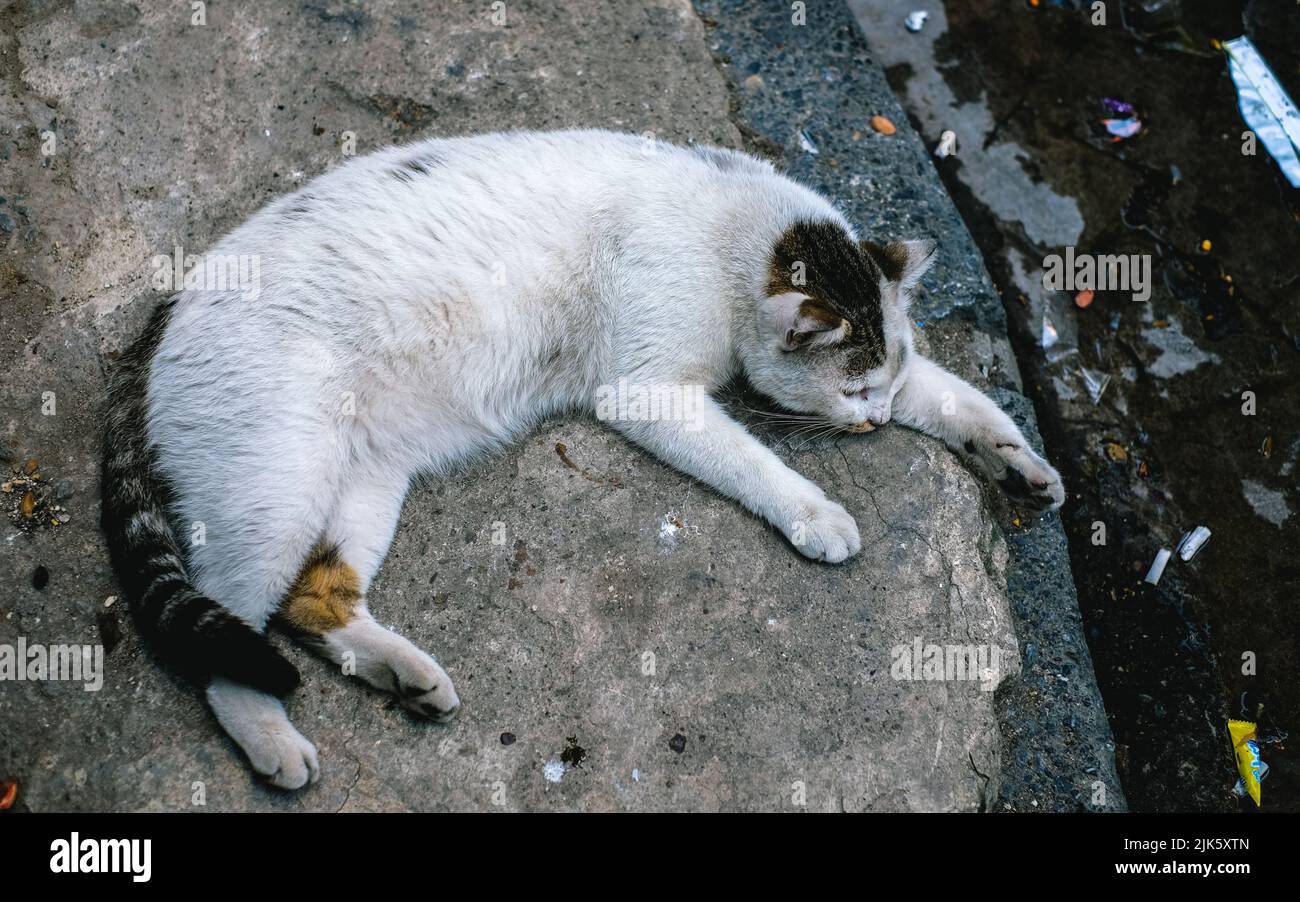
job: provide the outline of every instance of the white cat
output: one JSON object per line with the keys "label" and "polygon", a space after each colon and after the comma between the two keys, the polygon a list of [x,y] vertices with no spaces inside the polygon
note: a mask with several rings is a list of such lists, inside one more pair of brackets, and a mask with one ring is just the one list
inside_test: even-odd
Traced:
{"label": "white cat", "polygon": [[[502,447],[557,411],[592,410],[603,386],[717,387],[738,373],[785,408],[853,432],[896,420],[961,449],[1032,507],[1056,508],[1065,498],[1057,472],[1031,449],[1016,425],[982,393],[912,351],[908,296],[931,263],[933,243],[915,240],[881,247],[860,240],[835,206],[750,156],[723,149],[674,146],[596,130],[428,140],[350,161],[264,208],[212,248],[213,255],[257,255],[258,290],[187,288],[162,305],[112,380],[105,457],[103,525],[138,622],[162,655],[202,683],[218,720],[273,785],[297,789],[318,776],[315,748],[290,724],[277,697],[297,685],[297,672],[261,635],[273,614],[334,662],[354,653],[359,675],[417,713],[441,720],[460,704],[450,679],[432,658],[372,619],[365,594],[387,552],[410,481]],[[773,523],[809,558],[837,564],[860,550],[854,518],[703,395],[690,417],[624,418],[609,423],[631,441]],[[180,541],[199,527],[204,542]]]}

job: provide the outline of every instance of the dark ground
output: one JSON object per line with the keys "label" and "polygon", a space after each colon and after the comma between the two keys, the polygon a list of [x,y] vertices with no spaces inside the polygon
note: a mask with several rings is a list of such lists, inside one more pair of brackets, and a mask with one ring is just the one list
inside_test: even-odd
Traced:
{"label": "dark ground", "polygon": [[[1012,338],[1049,452],[1072,491],[1063,514],[1089,644],[1117,747],[1119,773],[1132,810],[1249,810],[1255,806],[1232,797],[1236,771],[1226,737],[1226,720],[1260,711],[1263,758],[1273,769],[1263,786],[1263,809],[1297,809],[1300,765],[1286,738],[1300,713],[1295,606],[1300,577],[1295,466],[1300,448],[1300,264],[1300,201],[1261,145],[1255,156],[1242,155],[1243,124],[1225,58],[1210,41],[1249,34],[1295,99],[1300,96],[1300,8],[1295,3],[1183,0],[1178,32],[1138,18],[1138,6],[1180,6],[1155,3],[1107,3],[1108,26],[1097,28],[1067,2],[1011,3],[967,0],[946,3],[948,30],[935,43],[935,61],[960,103],[986,103],[996,126],[984,141],[1009,141],[1024,150],[1030,176],[1076,201],[1084,222],[1078,253],[1151,254],[1154,289],[1148,304],[1133,303],[1126,293],[1100,293],[1088,309],[1067,309],[1077,326],[1078,352],[1050,363],[1040,345],[1041,326],[1007,261],[1009,247],[1034,264],[1063,249],[1036,243],[1018,223],[1001,222],[974,193],[961,155],[937,163],[994,275],[1008,312]],[[1172,562],[1157,588],[1142,583],[1154,555],[1199,523],[1213,530],[1213,539],[1191,563]],[[1135,104],[1146,128],[1135,138],[1113,143],[1099,126],[1106,96]],[[1080,367],[1112,377],[1098,404],[1082,388]],[[1263,516],[1258,487],[1281,495],[1280,526]],[[914,73],[906,64],[887,70],[900,97]],[[1242,415],[1245,391],[1256,393],[1256,415]],[[1107,524],[1107,544],[1092,544],[1097,521]],[[1180,373],[1168,371],[1173,360],[1202,361]],[[1247,652],[1257,660],[1257,675],[1242,674]],[[1152,347],[1176,348],[1162,366]]]}

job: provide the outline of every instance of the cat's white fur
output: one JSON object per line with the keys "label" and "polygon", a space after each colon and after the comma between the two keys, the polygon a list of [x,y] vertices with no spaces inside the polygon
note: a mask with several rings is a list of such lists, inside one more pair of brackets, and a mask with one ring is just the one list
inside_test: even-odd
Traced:
{"label": "cat's white fur", "polygon": [[[928,265],[928,251],[917,254],[900,282],[882,286],[893,368],[872,376],[869,399],[847,397],[834,386],[783,384],[780,344],[797,306],[764,293],[773,243],[797,219],[828,221],[853,229],[833,204],[754,159],[732,151],[686,148],[600,131],[504,134],[416,143],[357,158],[267,206],[211,249],[212,255],[261,255],[257,299],[229,290],[182,293],[150,370],[148,430],[162,471],[175,489],[175,515],[183,527],[201,523],[205,541],[190,548],[195,586],[259,628],[266,626],[312,546],[322,538],[336,544],[366,590],[386,554],[412,476],[438,472],[513,441],[548,414],[593,408],[599,386],[618,383],[719,387],[740,370],[780,403],[844,424],[896,420],[975,451],[995,478],[1011,466],[1059,503],[1063,497],[1055,471],[1029,448],[1018,428],[982,393],[912,352],[905,297]],[[804,555],[833,563],[859,552],[855,519],[812,482],[792,470],[710,399],[692,420],[628,420],[610,424],[660,459],[731,497],[784,532]],[[218,679],[208,690],[215,714],[260,770],[290,789],[315,778],[315,754],[272,699]],[[446,684],[440,706],[455,708],[455,692],[436,662],[366,616],[325,641],[331,658],[361,648],[369,681],[378,686],[403,667]]]}

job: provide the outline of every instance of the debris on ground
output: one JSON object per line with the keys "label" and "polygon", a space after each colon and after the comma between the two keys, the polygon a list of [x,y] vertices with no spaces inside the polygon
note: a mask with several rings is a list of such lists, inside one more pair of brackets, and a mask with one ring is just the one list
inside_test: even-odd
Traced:
{"label": "debris on ground", "polygon": [[939,142],[934,152],[935,156],[941,159],[956,155],[957,151],[957,137],[955,132],[951,130],[946,130],[941,133]]}
{"label": "debris on ground", "polygon": [[1165,569],[1173,553],[1169,549],[1161,548],[1158,552],[1143,580],[1150,585],[1158,585]]}
{"label": "debris on ground", "polygon": [[61,493],[51,481],[42,476],[37,459],[28,459],[14,471],[9,479],[0,484],[0,501],[15,526],[24,531],[63,526],[70,518],[64,507],[54,502],[61,497],[66,497],[70,492]]}
{"label": "debris on ground", "polygon": [[1197,526],[1182,535],[1172,551],[1163,547],[1159,550],[1143,581],[1153,585],[1158,584],[1167,565],[1175,553],[1185,562],[1191,561],[1208,541],[1213,533],[1205,526]]}
{"label": "debris on ground", "polygon": [[11,808],[16,800],[18,792],[18,783],[17,779],[11,778],[0,779],[0,811],[7,810]]}
{"label": "debris on ground", "polygon": [[896,133],[896,127],[892,121],[883,115],[876,115],[871,117],[870,122],[871,127],[877,132],[884,135],[892,135]]}
{"label": "debris on ground", "polygon": [[1240,777],[1239,784],[1255,803],[1258,807],[1261,803],[1261,782],[1267,775],[1268,769],[1261,759],[1258,746],[1256,722],[1228,720],[1228,729],[1233,748]]}
{"label": "debris on ground", "polygon": [[1099,403],[1101,398],[1110,382],[1110,374],[1098,373],[1085,367],[1080,367],[1079,372],[1090,397],[1094,405]]}
{"label": "debris on ground", "polygon": [[929,16],[928,12],[921,10],[917,10],[908,14],[905,19],[905,26],[909,32],[917,33],[921,31],[925,24]]}
{"label": "debris on ground", "polygon": [[1143,123],[1134,106],[1124,101],[1108,97],[1102,100],[1102,105],[1108,116],[1102,119],[1101,123],[1109,134],[1111,142],[1116,142],[1133,137],[1140,133],[1143,128]]}
{"label": "debris on ground", "polygon": [[1203,526],[1197,526],[1181,538],[1175,549],[1179,556],[1184,562],[1192,560],[1210,538],[1212,534],[1210,530]]}
{"label": "debris on ground", "polygon": [[809,134],[805,129],[798,132],[798,139],[800,148],[806,153],[814,155],[819,155],[819,150]]}
{"label": "debris on ground", "polygon": [[1300,158],[1296,155],[1300,146],[1300,112],[1249,38],[1242,36],[1222,43],[1229,60],[1229,71],[1237,90],[1240,112],[1247,125],[1277,163],[1293,188],[1300,188]]}

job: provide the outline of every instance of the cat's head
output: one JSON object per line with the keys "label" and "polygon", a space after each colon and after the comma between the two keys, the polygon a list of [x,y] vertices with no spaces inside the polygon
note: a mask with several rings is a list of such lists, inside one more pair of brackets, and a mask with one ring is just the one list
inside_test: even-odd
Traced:
{"label": "cat's head", "polygon": [[895,385],[912,351],[908,306],[911,293],[932,263],[935,247],[932,241],[903,241],[882,246],[853,240],[843,227],[833,222],[799,222],[785,231],[776,243],[768,263],[765,291],[758,300],[755,341],[746,354],[745,367],[750,383],[788,409],[821,417],[831,423],[862,431],[888,421]]}

